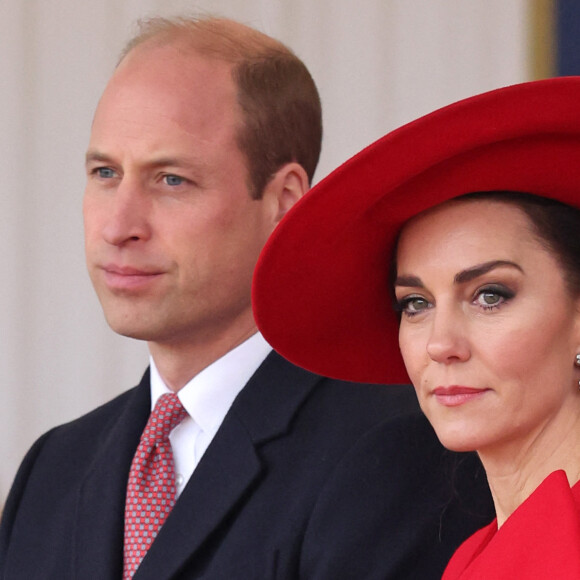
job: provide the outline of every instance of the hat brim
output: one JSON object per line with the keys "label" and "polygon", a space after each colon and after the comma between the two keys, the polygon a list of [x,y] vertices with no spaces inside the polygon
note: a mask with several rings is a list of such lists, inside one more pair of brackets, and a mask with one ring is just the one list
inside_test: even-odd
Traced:
{"label": "hat brim", "polygon": [[398,319],[392,307],[389,274],[396,238],[404,223],[422,211],[469,192],[488,191],[521,191],[556,199],[580,207],[580,77],[565,77],[513,85],[457,102],[406,125],[378,140],[331,173],[289,211],[268,241],[258,261],[253,284],[254,313],[259,329],[274,349],[295,364],[325,376],[360,382],[390,383],[409,382],[398,345]]}

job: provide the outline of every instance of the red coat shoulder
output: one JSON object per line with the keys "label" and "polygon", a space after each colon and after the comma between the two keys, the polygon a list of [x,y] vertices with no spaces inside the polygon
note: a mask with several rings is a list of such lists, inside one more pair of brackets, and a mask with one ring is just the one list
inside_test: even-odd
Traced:
{"label": "red coat shoulder", "polygon": [[560,580],[578,580],[580,576],[580,484],[576,484],[571,490],[564,471],[556,471],[549,475],[533,493],[507,520],[498,531],[496,521],[475,533],[459,547],[449,563],[443,576],[443,580],[511,580],[518,578],[529,580],[543,580],[556,577]]}

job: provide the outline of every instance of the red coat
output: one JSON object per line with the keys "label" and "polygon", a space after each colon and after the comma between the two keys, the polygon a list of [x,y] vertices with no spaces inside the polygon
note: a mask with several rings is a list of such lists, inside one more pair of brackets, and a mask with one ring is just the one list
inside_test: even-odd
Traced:
{"label": "red coat", "polygon": [[497,530],[497,521],[478,531],[462,544],[453,556],[446,569],[442,580],[580,580],[580,482],[570,488],[565,472],[560,470],[549,475],[526,501],[509,517],[501,528]]}

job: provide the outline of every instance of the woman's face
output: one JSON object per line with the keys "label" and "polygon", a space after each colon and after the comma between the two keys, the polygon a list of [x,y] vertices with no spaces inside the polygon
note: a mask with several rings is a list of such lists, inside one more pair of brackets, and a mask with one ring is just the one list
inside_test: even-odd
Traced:
{"label": "woman's face", "polygon": [[580,414],[580,396],[575,356],[580,350],[580,299],[573,297],[565,284],[561,267],[533,234],[529,217],[513,204],[488,200],[450,201],[420,215],[405,226],[398,245],[396,294],[402,313],[399,338],[402,354],[422,408],[445,446],[457,450],[503,450],[512,443],[519,450],[538,438],[559,438]]}

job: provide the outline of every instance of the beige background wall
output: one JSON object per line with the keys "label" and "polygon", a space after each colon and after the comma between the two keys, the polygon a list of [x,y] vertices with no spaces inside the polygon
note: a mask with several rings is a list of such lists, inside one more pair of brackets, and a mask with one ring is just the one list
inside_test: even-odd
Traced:
{"label": "beige background wall", "polygon": [[150,13],[173,14],[184,10],[216,13],[239,19],[285,41],[307,63],[320,89],[324,108],[325,138],[318,179],[367,144],[399,124],[469,94],[528,79],[529,3],[522,0],[4,0],[0,1],[0,261],[3,273],[0,295],[0,498],[5,495],[22,455],[36,437],[50,427],[73,418],[138,382],[148,358],[145,345],[115,336],[105,324],[85,272],[82,242],[81,202],[84,185],[83,160],[93,109],[135,19]]}

